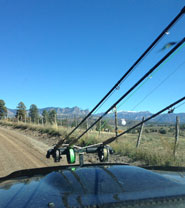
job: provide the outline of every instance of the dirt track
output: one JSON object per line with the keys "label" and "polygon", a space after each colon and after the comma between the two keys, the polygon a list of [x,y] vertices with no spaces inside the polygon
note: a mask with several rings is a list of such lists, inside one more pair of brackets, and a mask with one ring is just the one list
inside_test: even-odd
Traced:
{"label": "dirt track", "polygon": [[[0,177],[5,176],[15,171],[23,169],[35,168],[42,167],[52,166],[67,165],[67,161],[66,161],[65,157],[58,163],[54,163],[52,158],[48,159],[47,160],[45,156],[48,149],[52,147],[53,143],[56,143],[56,139],[49,138],[36,135],[32,132],[28,132],[20,131],[9,128],[4,127],[0,127]],[[140,161],[132,162],[128,157],[117,155],[111,155],[108,162],[119,163],[128,163],[132,165],[145,165]],[[96,154],[89,154],[85,155],[84,159],[86,163],[95,163],[100,162]],[[78,156],[76,159],[76,163],[78,163]]]}
{"label": "dirt track", "polygon": [[7,129],[0,127],[0,177],[2,177],[11,173],[14,171],[23,169],[34,168],[52,166],[57,165],[61,165],[57,163],[54,163],[52,159],[47,159],[45,158],[46,152],[50,147],[47,145],[28,136],[26,136],[20,133],[13,130]]}

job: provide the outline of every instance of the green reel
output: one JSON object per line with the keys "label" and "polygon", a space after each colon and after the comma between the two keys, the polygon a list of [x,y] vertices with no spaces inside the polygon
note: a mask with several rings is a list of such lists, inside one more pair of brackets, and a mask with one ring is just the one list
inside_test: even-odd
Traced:
{"label": "green reel", "polygon": [[70,164],[72,164],[76,162],[76,155],[74,149],[70,148],[68,150],[67,148],[67,153],[66,154],[67,158],[67,162]]}

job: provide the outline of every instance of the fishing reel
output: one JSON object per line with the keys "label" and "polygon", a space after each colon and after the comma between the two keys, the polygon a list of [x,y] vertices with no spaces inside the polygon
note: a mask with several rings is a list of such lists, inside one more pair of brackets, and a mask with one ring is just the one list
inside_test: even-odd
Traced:
{"label": "fishing reel", "polygon": [[100,162],[104,162],[108,161],[109,158],[109,154],[113,154],[113,149],[109,146],[100,145],[96,147],[90,146],[92,147],[85,147],[85,152],[88,153],[97,153],[98,155],[99,160]]}
{"label": "fishing reel", "polygon": [[[113,154],[113,151],[111,147],[110,146],[106,146],[100,145],[98,146],[80,147],[76,148],[78,147],[73,148],[69,147],[65,147],[57,149],[56,148],[48,150],[46,156],[46,158],[50,158],[50,156],[52,156],[54,160],[54,162],[60,162],[61,158],[62,160],[62,155],[66,155],[67,160],[68,164],[74,164],[76,161],[76,153],[78,153],[82,156],[83,153],[97,153],[100,162],[104,162],[108,161],[109,157],[109,154]],[[84,159],[80,160],[83,161],[83,160]]]}
{"label": "fishing reel", "polygon": [[99,146],[97,150],[98,154],[98,155],[100,162],[104,162],[108,161],[110,152],[111,152],[110,149],[110,147],[108,146],[100,146],[100,148]]}
{"label": "fishing reel", "polygon": [[54,162],[60,162],[61,158],[62,160],[62,155],[66,155],[67,160],[68,164],[72,164],[76,162],[76,156],[75,152],[73,148],[63,147],[65,148],[55,149],[57,148],[51,149],[50,149],[47,151],[46,158],[50,158],[50,156],[52,156],[54,160]]}

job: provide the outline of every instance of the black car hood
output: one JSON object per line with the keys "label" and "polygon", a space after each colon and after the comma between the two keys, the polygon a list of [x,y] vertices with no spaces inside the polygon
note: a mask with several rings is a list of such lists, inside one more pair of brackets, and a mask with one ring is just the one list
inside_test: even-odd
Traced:
{"label": "black car hood", "polygon": [[[94,207],[102,205],[106,207],[120,204],[124,205],[124,207],[128,205],[142,203],[148,201],[147,203],[151,202],[151,204],[155,202],[159,205],[159,203],[165,203],[176,200],[182,203],[185,197],[185,180],[177,177],[170,173],[161,172],[157,173],[138,167],[123,165],[98,165],[94,166],[80,167],[72,166],[63,168],[63,166],[54,171],[41,175],[37,174],[31,177],[17,177],[11,180],[7,180],[0,183],[0,208],[21,208],[25,207],[28,208],[51,207],[81,207],[90,206]],[[150,207],[148,203],[146,207]]]}

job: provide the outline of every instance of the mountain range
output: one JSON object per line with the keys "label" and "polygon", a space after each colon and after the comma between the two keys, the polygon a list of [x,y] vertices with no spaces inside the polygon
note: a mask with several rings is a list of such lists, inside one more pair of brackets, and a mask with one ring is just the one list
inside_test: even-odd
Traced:
{"label": "mountain range", "polygon": [[[54,107],[50,107],[38,109],[40,115],[42,114],[43,110],[48,110],[46,111],[55,110],[57,113],[57,117],[59,118],[66,117],[73,118],[74,116],[79,117],[83,117],[89,113],[89,109],[83,110],[76,106],[71,108],[67,107],[66,108]],[[117,114],[118,119],[123,119],[126,121],[141,121],[143,117],[147,118],[151,116],[153,114],[148,111],[142,111],[138,112],[132,111],[118,111]],[[168,114],[162,114],[151,120],[151,122],[162,123],[175,123],[176,117],[177,116],[181,117],[180,118],[180,122],[183,123],[185,123],[185,113],[174,113],[170,114],[166,113]],[[16,112],[16,109],[8,109],[8,117],[14,117]],[[112,112],[107,115],[106,114],[106,118],[113,119],[114,117],[114,113]],[[98,113],[100,114],[95,114],[94,117],[97,117],[102,115],[102,113]]]}
{"label": "mountain range", "polygon": [[[83,110],[76,106],[71,108],[67,107],[66,108],[54,107],[49,107],[38,109],[40,115],[42,115],[42,113],[44,110],[48,111],[55,110],[57,113],[57,117],[59,117],[66,116],[64,117],[84,116],[88,114],[89,110]],[[8,107],[8,117],[14,117],[16,113],[16,109],[9,109]],[[29,110],[27,110],[27,115],[29,112]]]}
{"label": "mountain range", "polygon": [[[141,121],[143,117],[147,118],[153,115],[153,114],[148,111],[142,111],[138,112],[130,111],[118,111],[117,114],[118,119],[125,119],[127,121]],[[166,113],[164,114],[162,114],[150,120],[150,122],[161,123],[175,123],[176,121],[176,116],[179,116],[180,120],[181,123],[185,123],[185,113],[169,113],[171,114]],[[112,118],[114,118],[114,113],[109,113],[107,116],[107,117]]]}

